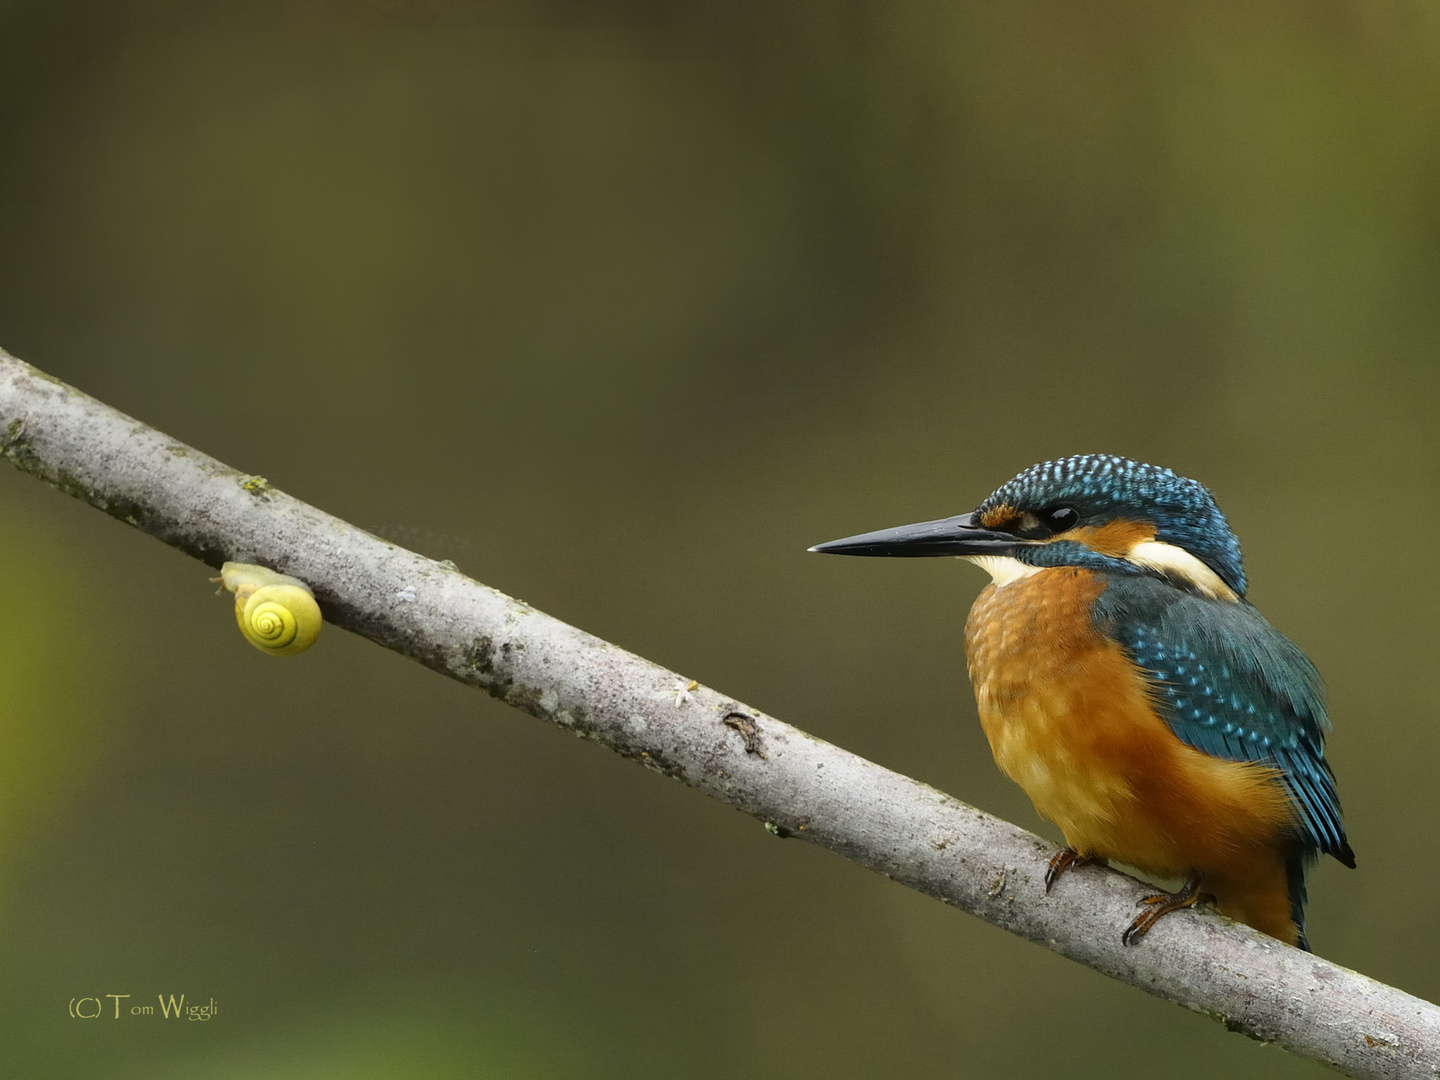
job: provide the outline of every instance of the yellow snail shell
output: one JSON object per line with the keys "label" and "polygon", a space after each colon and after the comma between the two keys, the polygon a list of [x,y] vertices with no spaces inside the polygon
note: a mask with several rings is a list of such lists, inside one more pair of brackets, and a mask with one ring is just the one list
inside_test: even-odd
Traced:
{"label": "yellow snail shell", "polygon": [[258,649],[272,656],[292,656],[307,650],[318,637],[322,624],[321,613],[310,588],[300,580],[257,565],[227,562],[222,567],[219,582],[235,595],[236,619],[243,636]]}

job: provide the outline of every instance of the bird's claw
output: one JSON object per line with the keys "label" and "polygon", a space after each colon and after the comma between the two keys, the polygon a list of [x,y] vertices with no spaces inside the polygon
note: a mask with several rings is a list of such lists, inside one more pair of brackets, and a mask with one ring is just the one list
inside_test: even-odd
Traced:
{"label": "bird's claw", "polygon": [[1200,902],[1214,902],[1214,896],[1200,891],[1198,875],[1192,874],[1179,892],[1172,894],[1163,892],[1144,896],[1136,904],[1149,909],[1137,916],[1122,934],[1122,944],[1128,946],[1136,945],[1160,919],[1172,912],[1189,908]]}
{"label": "bird's claw", "polygon": [[1074,849],[1068,847],[1058,852],[1050,861],[1044,879],[1045,891],[1047,895],[1057,880],[1072,868],[1095,864],[1105,864],[1106,860],[1097,856],[1081,854]]}

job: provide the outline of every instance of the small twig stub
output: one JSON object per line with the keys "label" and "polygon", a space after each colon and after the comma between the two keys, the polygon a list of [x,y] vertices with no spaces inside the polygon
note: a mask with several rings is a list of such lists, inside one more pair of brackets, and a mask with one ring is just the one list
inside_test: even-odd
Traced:
{"label": "small twig stub", "polygon": [[768,760],[762,749],[762,732],[755,718],[740,712],[732,711],[723,718],[723,724],[740,734],[743,740],[745,752],[750,755],[758,756],[763,760]]}

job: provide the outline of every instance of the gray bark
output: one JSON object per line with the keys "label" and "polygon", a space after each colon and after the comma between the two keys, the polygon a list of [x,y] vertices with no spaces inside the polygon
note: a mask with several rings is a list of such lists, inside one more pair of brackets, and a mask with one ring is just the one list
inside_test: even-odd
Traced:
{"label": "gray bark", "polygon": [[1147,887],[1121,873],[1094,867],[1072,871],[1046,896],[1042,879],[1053,848],[1037,836],[796,729],[708,687],[676,696],[689,680],[472,580],[457,570],[375,537],[149,428],[0,351],[0,451],[17,467],[210,565],[234,560],[267,565],[310,583],[327,620],[753,815],[781,836],[802,838],[1147,992],[1216,1018],[1227,1027],[1360,1077],[1440,1077],[1440,1008],[1203,910],[1166,917],[1136,948],[1119,940]]}

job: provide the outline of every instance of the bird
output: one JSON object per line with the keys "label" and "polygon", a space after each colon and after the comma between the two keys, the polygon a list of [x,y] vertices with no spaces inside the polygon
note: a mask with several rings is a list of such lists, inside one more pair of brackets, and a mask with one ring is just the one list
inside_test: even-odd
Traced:
{"label": "bird", "polygon": [[1306,872],[1322,854],[1355,868],[1324,740],[1330,729],[1323,684],[1314,664],[1249,602],[1239,542],[1207,487],[1174,471],[1116,455],[1086,453],[1035,464],[996,489],[971,513],[852,536],[812,547],[810,551],[858,556],[959,557],[987,570],[992,578],[970,609],[965,628],[966,657],[981,723],[998,767],[1024,790],[1041,816],[1059,826],[1067,843],[1046,868],[1047,895],[1073,866],[1116,861],[1162,879],[1185,879],[1180,892],[1148,895],[1120,939],[1133,946],[1164,916],[1206,900],[1223,914],[1306,951]]}

